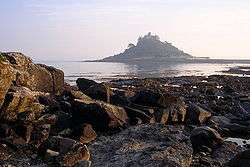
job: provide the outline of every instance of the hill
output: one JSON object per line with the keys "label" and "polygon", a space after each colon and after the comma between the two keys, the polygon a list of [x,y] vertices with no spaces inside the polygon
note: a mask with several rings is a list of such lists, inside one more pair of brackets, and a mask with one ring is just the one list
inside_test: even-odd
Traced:
{"label": "hill", "polygon": [[127,49],[122,53],[102,59],[102,60],[99,61],[110,62],[120,62],[139,61],[151,61],[180,60],[193,58],[192,56],[184,52],[171,44],[172,43],[166,42],[162,42],[159,37],[159,36],[149,33],[143,37],[140,37],[136,45],[132,44],[129,44]]}

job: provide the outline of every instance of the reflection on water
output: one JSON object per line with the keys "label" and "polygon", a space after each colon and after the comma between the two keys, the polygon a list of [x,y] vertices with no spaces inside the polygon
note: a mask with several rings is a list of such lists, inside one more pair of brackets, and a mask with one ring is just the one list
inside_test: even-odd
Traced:
{"label": "reflection on water", "polygon": [[65,74],[65,78],[66,82],[74,84],[77,78],[82,77],[92,79],[100,82],[114,79],[118,78],[145,77],[163,77],[174,76],[195,75],[199,75],[204,76],[216,74],[222,74],[221,70],[222,71],[229,69],[230,67],[241,66],[250,66],[250,64],[226,64],[204,63],[186,63],[188,64],[180,63],[149,63],[130,64],[118,63],[96,62],[38,62],[50,65],[63,70]]}

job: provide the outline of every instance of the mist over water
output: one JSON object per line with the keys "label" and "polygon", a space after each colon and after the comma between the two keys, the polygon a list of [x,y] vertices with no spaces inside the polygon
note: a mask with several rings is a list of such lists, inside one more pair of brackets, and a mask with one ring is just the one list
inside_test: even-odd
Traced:
{"label": "mist over water", "polygon": [[[224,63],[226,64],[220,63],[160,63],[153,63],[147,64],[149,63],[126,64],[122,63],[100,62],[73,62],[53,61],[49,62],[38,62],[53,66],[60,69],[64,71],[66,83],[75,84],[76,79],[81,77],[91,79],[100,82],[105,81],[109,81],[114,79],[123,78],[131,78],[135,77],[139,78],[150,77],[163,77],[186,76],[193,76],[191,75],[200,76],[205,76],[218,74],[229,75],[233,74],[226,74],[222,72],[230,68],[238,66],[250,66],[250,62],[240,63],[230,63],[232,64]],[[242,76],[241,74],[237,76]]]}

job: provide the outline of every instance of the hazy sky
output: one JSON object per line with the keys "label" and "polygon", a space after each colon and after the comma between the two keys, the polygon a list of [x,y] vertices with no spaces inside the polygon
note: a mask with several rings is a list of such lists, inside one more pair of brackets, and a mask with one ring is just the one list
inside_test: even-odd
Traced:
{"label": "hazy sky", "polygon": [[123,51],[127,46],[131,42],[135,43],[138,37],[145,34],[150,31],[155,34],[159,35],[163,41],[167,40],[186,52],[196,56],[208,56],[214,58],[246,58],[250,59],[250,0],[2,0],[0,3],[0,51],[20,51],[30,56],[36,60],[72,60],[95,59],[113,55]]}

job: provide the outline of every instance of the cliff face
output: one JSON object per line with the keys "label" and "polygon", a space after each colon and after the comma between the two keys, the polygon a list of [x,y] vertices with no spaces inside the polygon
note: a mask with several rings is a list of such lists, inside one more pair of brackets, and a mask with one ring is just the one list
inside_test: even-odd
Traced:
{"label": "cliff face", "polygon": [[180,50],[174,46],[170,43],[166,42],[162,42],[158,36],[151,35],[151,33],[149,33],[143,37],[140,37],[136,45],[130,44],[129,45],[128,50],[127,48],[124,52],[114,56],[108,57],[103,59],[103,61],[115,61],[119,62],[122,61],[127,61],[150,60],[159,61],[173,59],[185,59],[192,58],[192,56]]}

